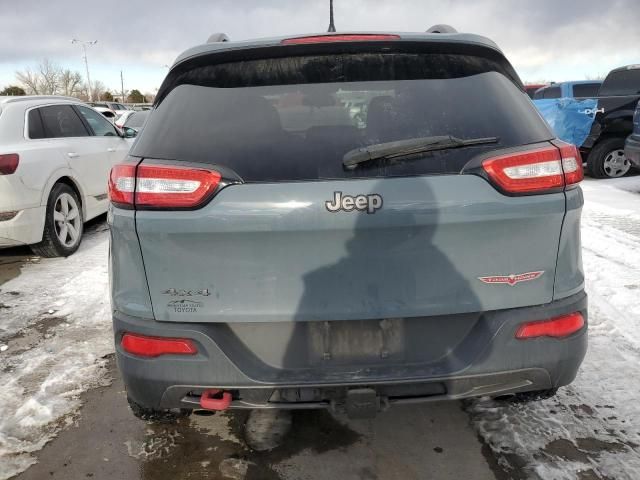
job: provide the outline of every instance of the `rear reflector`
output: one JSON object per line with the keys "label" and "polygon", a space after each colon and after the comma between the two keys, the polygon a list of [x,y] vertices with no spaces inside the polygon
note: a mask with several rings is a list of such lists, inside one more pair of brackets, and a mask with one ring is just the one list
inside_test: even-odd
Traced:
{"label": "rear reflector", "polygon": [[579,153],[575,146],[564,143],[561,147],[549,146],[526,151],[515,152],[483,160],[482,166],[489,178],[503,191],[513,194],[529,194],[542,193],[556,190],[560,191],[567,185],[574,185],[580,182],[583,177],[582,166]]}
{"label": "rear reflector", "polygon": [[550,320],[537,321],[526,323],[520,326],[516,334],[516,338],[521,339],[528,339],[542,337],[563,338],[571,335],[577,332],[583,328],[585,324],[583,316],[578,312],[554,318]]}
{"label": "rear reflector", "polygon": [[391,41],[400,39],[400,35],[384,34],[340,34],[336,35],[322,35],[302,37],[286,39],[280,42],[284,45],[305,44],[331,43],[336,42],[349,42],[372,41]]}
{"label": "rear reflector", "polygon": [[124,351],[133,355],[152,358],[164,355],[193,355],[197,353],[197,349],[194,343],[188,339],[157,337],[150,337],[129,333],[125,333],[122,338],[121,345]]}
{"label": "rear reflector", "polygon": [[18,166],[19,162],[19,154],[4,154],[0,156],[0,175],[8,175],[13,174],[16,170]]}
{"label": "rear reflector", "polygon": [[171,166],[140,164],[137,168],[133,163],[115,165],[111,171],[109,182],[109,193],[111,201],[116,205],[140,208],[160,209],[183,208],[194,208],[202,204],[211,193],[216,189],[220,182],[221,176],[218,172],[210,170]]}

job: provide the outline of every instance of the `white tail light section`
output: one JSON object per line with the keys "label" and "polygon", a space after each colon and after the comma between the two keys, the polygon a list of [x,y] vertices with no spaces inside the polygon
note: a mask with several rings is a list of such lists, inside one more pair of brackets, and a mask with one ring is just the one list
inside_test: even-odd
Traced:
{"label": "white tail light section", "polygon": [[136,168],[136,164],[129,163],[117,165],[112,169],[109,182],[109,195],[112,202],[116,205],[129,208],[158,209],[195,208],[199,206],[210,196],[220,183],[221,177],[218,172],[211,170],[159,165],[151,165],[141,164]]}
{"label": "white tail light section", "polygon": [[138,180],[137,192],[142,193],[154,193],[158,194],[169,193],[194,193],[200,186],[202,182],[195,180],[178,180],[159,178],[142,178]]}
{"label": "white tail light section", "polygon": [[563,144],[560,148],[552,145],[527,151],[516,152],[487,159],[483,161],[482,166],[488,176],[501,190],[511,194],[530,194],[560,191],[567,185],[575,184],[582,180],[583,175],[579,152],[574,145]]}
{"label": "white tail light section", "polygon": [[511,180],[538,178],[558,175],[562,175],[562,167],[560,161],[548,161],[550,162],[545,162],[523,165],[504,168],[504,172]]}

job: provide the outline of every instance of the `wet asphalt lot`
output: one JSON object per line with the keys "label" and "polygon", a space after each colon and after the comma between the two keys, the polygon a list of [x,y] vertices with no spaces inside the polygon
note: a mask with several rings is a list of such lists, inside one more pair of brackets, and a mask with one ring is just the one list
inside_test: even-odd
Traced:
{"label": "wet asphalt lot", "polygon": [[136,419],[128,409],[123,386],[112,364],[113,385],[87,392],[84,405],[73,424],[47,445],[39,455],[39,462],[15,478],[22,480],[63,479],[91,479],[96,480],[127,479],[156,480],[245,479],[249,480],[294,479],[360,480],[391,479],[496,479],[483,452],[482,446],[469,425],[467,417],[457,402],[435,403],[418,406],[398,407],[382,414],[373,420],[349,421],[322,411],[295,412],[291,429],[280,446],[268,452],[256,452],[246,445],[244,427],[248,413],[235,411],[206,417],[194,415],[173,425],[152,425]]}
{"label": "wet asphalt lot", "polygon": [[[70,418],[65,419],[66,427],[36,455],[39,462],[15,478],[21,480],[64,479],[142,479],[146,480],[217,479],[329,479],[333,480],[418,479],[485,479],[504,478],[489,451],[478,439],[460,402],[444,402],[395,407],[372,420],[352,420],[323,411],[294,412],[289,430],[277,447],[267,451],[252,450],[255,440],[247,442],[245,424],[249,414],[243,411],[224,412],[211,416],[193,415],[174,424],[153,425],[135,418],[128,408],[124,388],[113,359],[109,357],[110,386],[94,389],[83,394],[83,407]],[[39,261],[25,247],[0,251],[0,285],[20,274],[21,267],[27,263]],[[88,226],[87,235],[107,235],[102,219]]]}

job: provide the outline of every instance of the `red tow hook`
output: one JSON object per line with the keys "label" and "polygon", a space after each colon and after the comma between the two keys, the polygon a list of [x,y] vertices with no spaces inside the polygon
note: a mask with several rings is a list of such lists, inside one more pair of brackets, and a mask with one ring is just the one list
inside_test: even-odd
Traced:
{"label": "red tow hook", "polygon": [[[209,410],[220,411],[228,409],[232,400],[232,393],[217,389],[210,389],[203,392],[200,398],[200,404],[201,408]],[[222,394],[221,397],[218,395]]]}

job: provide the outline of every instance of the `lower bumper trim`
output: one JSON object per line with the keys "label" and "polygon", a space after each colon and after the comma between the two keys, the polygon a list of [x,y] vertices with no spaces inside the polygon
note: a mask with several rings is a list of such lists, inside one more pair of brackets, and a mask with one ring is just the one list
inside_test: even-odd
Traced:
{"label": "lower bumper trim", "polygon": [[[422,386],[422,392],[434,392],[421,394],[420,389],[416,389],[416,394],[410,395],[403,394],[404,384],[347,385],[340,387],[290,387],[285,389],[272,387],[235,389],[228,409],[339,409],[349,402],[350,392],[361,391],[365,387],[373,392],[383,409],[393,405],[411,404],[447,400],[456,400],[473,397],[506,395],[524,391],[546,390],[553,387],[549,374],[544,369],[526,369],[514,371],[427,381],[429,382],[415,382]],[[209,387],[188,386],[170,387],[163,397],[163,403],[175,405],[177,400],[181,408],[201,408],[200,397]],[[292,397],[303,399],[299,401],[285,400]]]}

